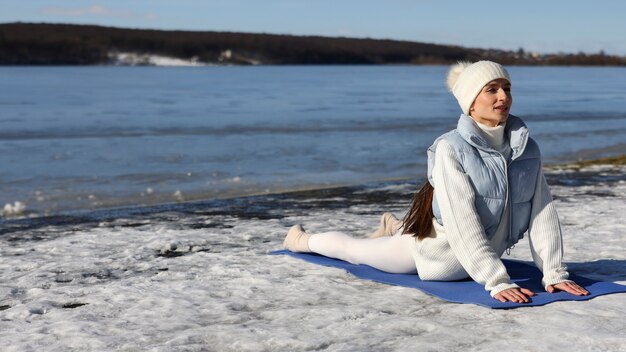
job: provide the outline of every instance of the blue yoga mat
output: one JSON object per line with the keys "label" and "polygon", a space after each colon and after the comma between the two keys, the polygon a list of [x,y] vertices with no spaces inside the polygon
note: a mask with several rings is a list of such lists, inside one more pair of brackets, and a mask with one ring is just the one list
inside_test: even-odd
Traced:
{"label": "blue yoga mat", "polygon": [[415,274],[395,274],[387,273],[366,265],[357,265],[312,253],[296,253],[284,250],[270,252],[275,255],[286,254],[310,262],[321,265],[342,268],[360,278],[388,284],[415,288],[450,302],[461,303],[471,303],[494,309],[506,309],[544,305],[558,301],[583,301],[599,296],[613,293],[626,292],[626,286],[610,282],[598,281],[572,274],[570,278],[588,290],[590,294],[586,296],[576,296],[564,292],[550,293],[546,292],[541,283],[542,274],[535,266],[524,262],[502,259],[513,282],[521,286],[532,290],[536,295],[530,298],[531,302],[522,304],[509,302],[503,303],[492,298],[483,286],[470,279],[446,282],[442,281],[423,281]]}

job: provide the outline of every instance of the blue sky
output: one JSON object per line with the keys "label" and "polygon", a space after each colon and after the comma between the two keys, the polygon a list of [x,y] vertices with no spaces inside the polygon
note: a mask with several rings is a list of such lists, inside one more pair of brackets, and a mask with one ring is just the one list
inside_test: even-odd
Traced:
{"label": "blue sky", "polygon": [[0,23],[20,21],[29,22],[75,23],[138,28],[208,30],[265,33],[383,38],[487,48],[517,49],[521,47],[526,50],[544,53],[584,51],[590,53],[602,50],[609,54],[626,55],[626,0],[569,1],[529,0],[520,1],[396,0],[133,0],[55,0],[0,0]]}

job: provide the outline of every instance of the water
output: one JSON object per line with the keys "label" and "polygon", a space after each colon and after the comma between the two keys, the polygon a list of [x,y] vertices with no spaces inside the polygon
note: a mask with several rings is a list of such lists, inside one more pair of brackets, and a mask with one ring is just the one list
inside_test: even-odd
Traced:
{"label": "water", "polygon": [[[150,68],[146,67],[1,67],[0,78],[0,205],[18,200],[26,204],[28,213],[38,215],[123,205],[138,205],[224,197],[310,187],[360,183],[376,180],[424,176],[425,150],[435,137],[454,127],[460,113],[456,102],[443,86],[446,67],[382,66],[314,66],[274,67],[248,67]],[[626,118],[622,105],[626,98],[626,68],[548,68],[512,67],[514,103],[512,112],[526,120],[548,163],[624,152]]]}

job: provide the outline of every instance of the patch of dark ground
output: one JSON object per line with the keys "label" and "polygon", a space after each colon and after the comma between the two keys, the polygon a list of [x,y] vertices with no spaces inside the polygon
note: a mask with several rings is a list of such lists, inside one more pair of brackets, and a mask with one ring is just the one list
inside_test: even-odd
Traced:
{"label": "patch of dark ground", "polygon": [[[365,215],[378,214],[383,210],[391,210],[402,209],[410,205],[412,194],[424,181],[424,179],[381,182],[373,182],[368,184],[243,197],[141,207],[130,207],[80,212],[43,217],[8,220],[0,220],[0,239],[8,242],[45,240],[77,231],[87,230],[97,226],[101,228],[122,228],[148,226],[157,223],[173,223],[182,229],[231,228],[231,223],[240,220],[263,220],[276,219],[308,213],[313,210],[335,210],[357,207],[364,210],[357,210]],[[591,185],[603,183],[608,184],[626,180],[626,174],[623,167],[606,168],[595,170],[572,164],[574,166],[556,169],[546,168],[546,177],[550,185],[572,186]],[[614,195],[609,192],[598,192],[590,191],[590,195],[606,197]],[[178,255],[178,253],[163,254],[165,257]]]}
{"label": "patch of dark ground", "polygon": [[[601,183],[609,183],[622,181],[626,179],[626,175],[624,167],[626,164],[626,154],[596,159],[579,161],[574,163],[549,165],[545,168],[544,172],[547,180],[550,185],[575,186],[591,185]],[[589,168],[594,166],[599,166],[599,168]]]}
{"label": "patch of dark ground", "polygon": [[545,175],[547,180],[550,185],[571,186],[577,186],[592,185],[602,183],[612,183],[626,180],[626,174],[620,170],[613,170],[593,171],[583,170],[585,171],[565,172],[546,172]]}
{"label": "patch of dark ground", "polygon": [[83,306],[89,304],[87,303],[66,303],[61,306],[61,308],[68,309],[72,309]]}
{"label": "patch of dark ground", "polygon": [[[96,271],[69,271],[71,272],[62,271],[56,272],[53,282],[58,285],[85,285],[83,284],[95,285],[112,281],[119,280],[130,277],[147,276],[153,276],[158,274],[159,272],[168,271],[169,267],[153,267],[148,269],[130,268],[114,269],[106,268]],[[98,280],[89,280],[93,278]],[[149,259],[147,256],[145,259]]]}
{"label": "patch of dark ground", "polygon": [[396,181],[394,182],[380,182],[361,185],[291,192],[278,194],[244,197],[142,207],[134,207],[100,210],[42,217],[7,220],[0,220],[0,239],[11,242],[28,240],[33,241],[51,239],[69,233],[89,229],[95,226],[102,228],[122,228],[147,226],[157,223],[179,223],[184,228],[191,229],[214,228],[232,228],[228,220],[258,220],[281,219],[287,216],[307,213],[312,210],[323,210],[344,209],[355,205],[387,204],[401,202],[409,203],[412,194],[400,194],[396,191],[376,190],[381,187],[409,183],[405,181]]}

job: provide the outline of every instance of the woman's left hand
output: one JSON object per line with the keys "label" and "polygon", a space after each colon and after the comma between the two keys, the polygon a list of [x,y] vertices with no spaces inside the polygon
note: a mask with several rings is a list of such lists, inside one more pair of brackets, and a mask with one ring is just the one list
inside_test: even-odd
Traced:
{"label": "woman's left hand", "polygon": [[572,281],[567,281],[559,283],[552,285],[547,285],[547,292],[552,293],[559,291],[564,291],[574,295],[581,296],[588,295],[589,293],[588,291],[579,285]]}

